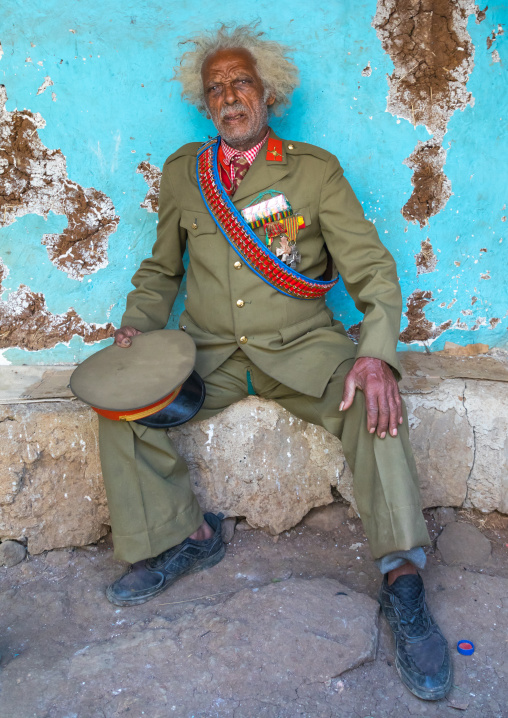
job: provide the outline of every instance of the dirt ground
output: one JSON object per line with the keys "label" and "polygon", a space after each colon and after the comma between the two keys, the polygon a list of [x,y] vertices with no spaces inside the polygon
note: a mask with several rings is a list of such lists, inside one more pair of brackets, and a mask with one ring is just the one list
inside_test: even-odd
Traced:
{"label": "dirt ground", "polygon": [[[229,632],[223,609],[246,588],[256,591],[276,583],[283,588],[293,579],[334,579],[344,586],[343,596],[350,590],[375,598],[381,578],[371,559],[359,519],[348,518],[332,532],[301,525],[275,539],[259,531],[236,531],[223,561],[209,571],[188,576],[153,601],[138,607],[118,608],[106,602],[104,587],[121,573],[124,566],[115,561],[109,538],[92,547],[58,550],[27,559],[11,569],[0,569],[0,598],[2,622],[0,637],[0,718],[167,718],[331,718],[378,718],[416,716],[429,717],[508,718],[508,518],[495,515],[487,517],[459,512],[456,519],[475,524],[492,543],[492,554],[484,566],[445,566],[434,541],[424,575],[428,602],[451,646],[455,675],[453,688],[448,698],[437,703],[424,702],[412,696],[400,682],[394,666],[393,641],[383,618],[374,618],[377,640],[372,659],[337,675],[332,665],[328,681],[313,678],[314,664],[303,643],[298,671],[278,670],[263,661],[263,646],[249,671],[249,630],[262,634],[267,616],[250,610],[244,615],[245,633]],[[220,660],[203,637],[219,622],[225,635]],[[472,657],[459,656],[455,647],[458,640],[466,638],[475,642],[476,650]],[[267,655],[284,658],[284,648],[274,635],[266,647]],[[442,529],[431,512],[426,512],[430,534],[435,540]],[[233,663],[224,660],[224,651],[230,649]]]}

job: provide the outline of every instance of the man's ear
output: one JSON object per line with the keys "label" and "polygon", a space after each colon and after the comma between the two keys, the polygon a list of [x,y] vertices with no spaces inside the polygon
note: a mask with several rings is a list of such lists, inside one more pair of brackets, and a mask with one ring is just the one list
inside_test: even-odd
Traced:
{"label": "man's ear", "polygon": [[267,98],[266,102],[267,106],[269,106],[273,105],[275,101],[275,97],[271,95]]}

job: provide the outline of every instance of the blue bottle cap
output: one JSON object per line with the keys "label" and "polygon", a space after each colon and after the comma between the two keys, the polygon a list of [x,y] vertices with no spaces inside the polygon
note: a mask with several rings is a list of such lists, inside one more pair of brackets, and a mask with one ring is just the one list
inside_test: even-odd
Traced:
{"label": "blue bottle cap", "polygon": [[457,650],[459,654],[468,656],[473,654],[475,650],[474,644],[469,640],[463,640],[458,641],[457,646]]}

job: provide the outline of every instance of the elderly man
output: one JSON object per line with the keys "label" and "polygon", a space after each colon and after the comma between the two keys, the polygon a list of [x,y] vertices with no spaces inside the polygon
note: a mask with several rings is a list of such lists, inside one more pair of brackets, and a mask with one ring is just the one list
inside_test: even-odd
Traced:
{"label": "elderly man", "polygon": [[[331,153],[303,142],[280,140],[268,126],[269,112],[286,103],[297,82],[297,68],[287,59],[285,48],[246,27],[222,28],[193,39],[194,49],[186,53],[177,72],[185,96],[211,118],[220,136],[202,146],[197,142],[184,145],[167,159],[162,174],[158,230],[152,257],[144,260],[135,275],[116,343],[127,350],[134,335],[165,327],[185,270],[182,257],[188,247],[187,300],[179,325],[197,344],[197,370],[206,382],[206,401],[196,420],[208,418],[251,393],[276,401],[301,419],[323,426],[340,439],[354,476],[355,496],[374,559],[384,576],[379,601],[396,639],[397,667],[405,684],[419,697],[432,700],[445,696],[452,682],[447,643],[426,608],[423,583],[416,569],[425,567],[424,545],[430,543],[420,506],[417,476],[409,442],[405,411],[397,386],[399,367],[396,351],[402,301],[394,261],[367,220],[336,159]],[[181,576],[217,563],[224,555],[218,516],[203,515],[192,492],[187,471],[164,430],[101,418],[100,448],[117,556],[134,565],[107,589],[108,600],[123,606],[142,603],[159,594]],[[354,344],[325,304],[325,293],[334,285],[330,257],[364,318],[358,345]]]}

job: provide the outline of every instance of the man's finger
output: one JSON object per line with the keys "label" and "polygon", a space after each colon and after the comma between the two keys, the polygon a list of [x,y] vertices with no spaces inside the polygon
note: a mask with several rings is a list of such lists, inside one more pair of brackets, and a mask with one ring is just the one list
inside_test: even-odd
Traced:
{"label": "man's finger", "polygon": [[396,397],[390,394],[389,399],[389,409],[390,413],[389,424],[389,431],[391,436],[394,437],[397,435],[397,427],[399,423],[400,412],[400,408],[397,404]]}
{"label": "man's finger", "polygon": [[374,433],[378,424],[378,415],[379,417],[378,403],[376,395],[371,395],[373,396],[366,397],[367,421],[367,425],[369,433]]}
{"label": "man's finger", "polygon": [[377,429],[377,433],[380,438],[384,439],[388,430],[390,418],[390,407],[386,397],[383,395],[378,397],[378,405],[379,407],[378,412]]}
{"label": "man's finger", "polygon": [[356,386],[354,378],[348,374],[345,380],[342,399],[341,403],[339,407],[339,411],[347,410],[352,405],[354,398],[356,390]]}
{"label": "man's finger", "polygon": [[397,386],[396,396],[395,394],[395,399],[397,406],[397,420],[399,425],[403,423],[403,417],[402,402]]}

